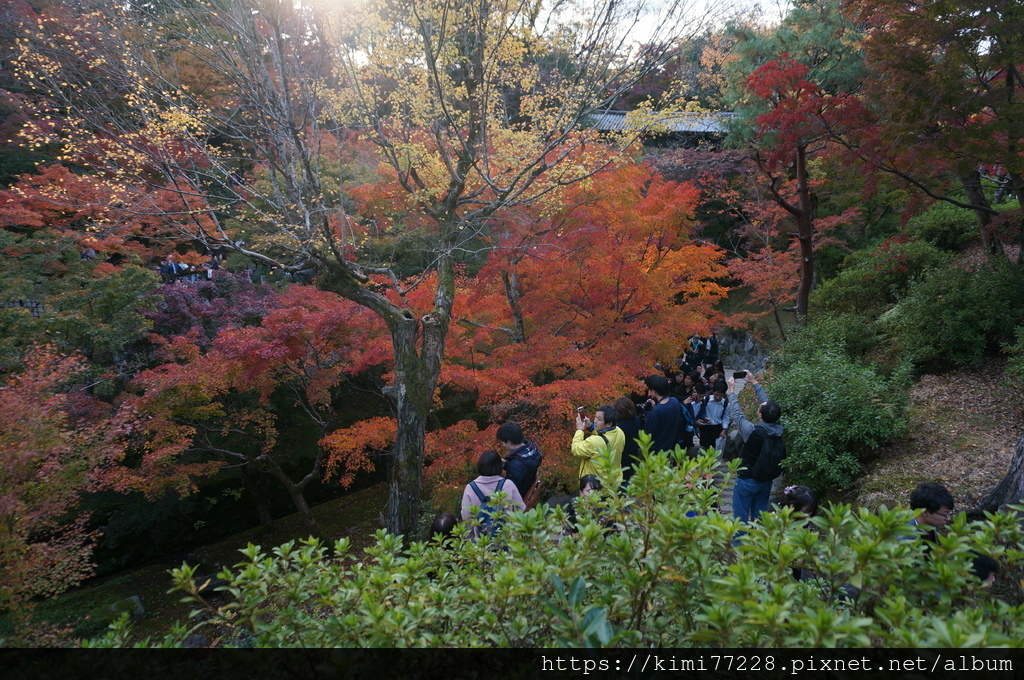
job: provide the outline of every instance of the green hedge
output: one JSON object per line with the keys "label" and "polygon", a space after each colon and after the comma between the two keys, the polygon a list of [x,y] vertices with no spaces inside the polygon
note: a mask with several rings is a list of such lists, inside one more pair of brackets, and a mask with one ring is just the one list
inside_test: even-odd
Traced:
{"label": "green hedge", "polygon": [[[196,614],[160,640],[139,640],[142,645],[178,646],[193,631],[207,631],[212,640],[263,647],[678,647],[703,646],[755,647],[980,646],[1018,644],[1024,609],[987,597],[969,571],[970,549],[983,550],[1007,566],[1022,562],[1020,525],[1014,517],[1001,513],[980,524],[957,517],[929,558],[919,540],[901,540],[911,534],[909,509],[882,510],[877,514],[840,505],[809,521],[785,512],[767,515],[733,546],[738,523],[714,510],[719,495],[713,456],[690,461],[678,451],[673,465],[665,454],[650,456],[633,477],[629,493],[580,502],[578,533],[564,535],[565,513],[541,509],[510,515],[500,539],[466,540],[464,525],[446,542],[414,543],[404,548],[400,538],[382,533],[365,557],[350,554],[347,540],[338,541],[332,554],[315,541],[286,544],[270,551],[250,545],[238,566],[222,572],[229,604],[217,608],[198,599],[191,566],[173,571],[174,585],[197,603]],[[125,616],[106,637],[91,646],[122,646],[134,642]],[[811,570],[811,578],[795,581],[793,567]]]}
{"label": "green hedge", "polygon": [[812,317],[812,322],[806,326],[793,329],[785,342],[771,354],[771,366],[776,374],[813,359],[816,354],[825,351],[860,361],[862,356],[874,351],[883,340],[874,323],[854,314],[821,314]]}
{"label": "green hedge", "polygon": [[833,313],[851,313],[861,315],[873,315],[898,302],[904,296],[911,285],[929,271],[943,266],[948,263],[950,256],[926,241],[914,239],[908,240],[896,237],[888,240],[873,249],[856,251],[845,259],[842,270],[837,276],[826,281],[812,293],[811,304],[817,310]]}
{"label": "green hedge", "polygon": [[1015,331],[1015,343],[1004,345],[1004,351],[1010,356],[1007,369],[1007,374],[1013,378],[1024,380],[1024,326],[1020,326]]}
{"label": "green hedge", "polygon": [[834,318],[826,317],[793,334],[781,351],[772,357],[772,372],[768,393],[782,408],[789,454],[785,464],[787,482],[806,484],[816,490],[850,487],[861,470],[861,458],[871,449],[897,438],[904,432],[909,366],[903,363],[890,375],[884,375],[875,364],[863,358],[863,352],[872,346],[874,337],[869,328],[851,316]]}
{"label": "green hedge", "polygon": [[978,235],[980,227],[976,216],[973,211],[960,208],[944,201],[939,201],[927,208],[923,213],[912,218],[907,222],[906,231],[910,235],[928,242],[943,250],[958,252],[971,240]]}
{"label": "green hedge", "polygon": [[891,332],[903,355],[916,363],[939,362],[954,364],[977,364],[991,344],[1012,341],[1016,327],[1024,322],[1024,268],[1004,261],[984,265],[972,271],[953,266],[935,270],[911,286],[905,299],[880,318],[883,327]]}

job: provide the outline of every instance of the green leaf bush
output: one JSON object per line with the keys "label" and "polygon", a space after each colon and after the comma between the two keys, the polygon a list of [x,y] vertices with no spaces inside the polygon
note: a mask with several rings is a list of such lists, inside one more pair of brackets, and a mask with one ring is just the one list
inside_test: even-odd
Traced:
{"label": "green leaf bush", "polygon": [[824,352],[831,356],[835,354],[862,362],[865,355],[874,351],[883,339],[875,325],[861,317],[853,314],[821,314],[813,317],[810,324],[793,329],[785,342],[771,354],[771,364],[774,374],[778,375],[808,361],[816,361],[815,355]]}
{"label": "green leaf bush", "polygon": [[781,406],[786,433],[788,456],[784,463],[787,482],[805,484],[814,489],[845,488],[851,485],[861,470],[861,459],[870,450],[899,437],[904,431],[909,367],[905,364],[891,375],[883,375],[873,363],[862,358],[857,350],[866,341],[862,338],[850,340],[855,333],[846,319],[827,319],[797,332],[773,360],[773,370],[768,392]]}
{"label": "green leaf bush", "polygon": [[1004,351],[1009,355],[1009,359],[1007,367],[1007,373],[1010,377],[1024,381],[1024,325],[1015,329],[1015,335],[1016,341],[1012,344],[1008,343],[1004,345]]}
{"label": "green leaf bush", "polygon": [[[47,232],[38,232],[31,237],[0,230],[0,250],[5,254],[0,272],[0,372],[17,368],[26,348],[35,343],[53,344],[62,352],[78,352],[97,365],[109,365],[131,353],[133,344],[144,338],[153,324],[144,315],[157,304],[153,294],[159,287],[159,276],[137,264],[126,263],[117,270],[94,259],[83,259],[77,240]],[[19,304],[39,303],[34,313]]]}
{"label": "green leaf bush", "polygon": [[836,276],[827,280],[812,294],[811,303],[815,309],[831,313],[854,314],[861,316],[873,316],[898,302],[906,293],[910,285],[932,269],[940,268],[949,262],[951,256],[925,240],[892,237],[873,249],[855,251],[844,260],[842,271]]}
{"label": "green leaf bush", "polygon": [[[204,601],[194,581],[195,568],[185,566],[172,572],[176,588],[197,605],[191,620],[177,626],[162,639],[135,640],[126,618],[116,623],[108,635],[88,646],[179,646],[190,633],[200,631],[216,643],[274,647],[509,647],[688,646],[813,647],[1019,645],[1024,608],[989,598],[969,571],[970,549],[982,550],[1007,565],[1021,563],[1021,528],[1009,513],[971,524],[959,515],[928,557],[919,540],[903,540],[912,532],[909,509],[881,509],[877,514],[839,504],[810,521],[786,511],[767,515],[733,546],[739,523],[715,510],[721,487],[713,455],[692,459],[679,452],[646,456],[627,492],[579,501],[577,532],[568,533],[566,512],[541,508],[512,513],[499,537],[468,541],[464,524],[447,541],[414,542],[404,548],[402,538],[381,532],[365,556],[351,554],[347,539],[329,549],[312,539],[267,550],[251,545],[238,565],[222,572],[228,604],[218,607]],[[792,568],[809,569],[810,577],[795,581]]]}
{"label": "green leaf bush", "polygon": [[943,250],[956,252],[960,250],[979,234],[979,224],[973,211],[964,209],[943,201],[939,201],[928,207],[923,213],[912,218],[907,222],[905,230],[909,235],[926,241]]}
{"label": "green leaf bush", "polygon": [[879,319],[883,328],[889,331],[904,356],[916,363],[937,362],[962,365],[979,363],[990,344],[1013,340],[1015,328],[1024,322],[1024,268],[1003,261],[984,265],[972,270],[951,266],[933,271],[910,287],[906,298]]}

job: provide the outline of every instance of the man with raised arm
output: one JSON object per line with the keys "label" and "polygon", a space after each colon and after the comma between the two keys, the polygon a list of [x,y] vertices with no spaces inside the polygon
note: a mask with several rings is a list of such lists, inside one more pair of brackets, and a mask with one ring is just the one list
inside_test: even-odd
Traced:
{"label": "man with raised arm", "polygon": [[616,479],[621,479],[621,458],[626,442],[625,435],[618,425],[618,412],[613,405],[602,405],[596,410],[593,422],[577,411],[576,418],[576,429],[571,446],[571,452],[574,458],[578,460],[578,474],[581,479],[588,475],[598,476],[603,452],[611,450],[613,456],[613,474]]}
{"label": "man with raised arm", "polygon": [[753,372],[747,370],[745,380],[753,386],[758,402],[758,421],[754,423],[749,422],[742,410],[736,397],[734,377],[728,378],[727,383],[730,397],[728,406],[729,420],[738,427],[743,444],[741,451],[742,464],[735,482],[733,501],[734,516],[744,522],[754,521],[769,507],[772,482],[782,471],[778,463],[785,457],[785,447],[781,439],[784,429],[779,420],[782,411],[777,403],[769,399],[764,389],[758,382]]}

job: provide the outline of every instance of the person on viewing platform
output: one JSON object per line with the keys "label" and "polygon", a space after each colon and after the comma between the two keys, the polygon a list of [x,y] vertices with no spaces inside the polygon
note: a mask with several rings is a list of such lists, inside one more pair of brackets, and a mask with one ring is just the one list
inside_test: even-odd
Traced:
{"label": "person on viewing platform", "polygon": [[684,399],[682,403],[691,410],[695,422],[704,398],[710,395],[710,391],[706,384],[699,380],[695,385],[691,394],[688,398]]}
{"label": "person on viewing platform", "polygon": [[586,475],[580,479],[580,496],[586,496],[602,489],[602,485],[600,479],[594,475]]}
{"label": "person on viewing platform", "polygon": [[538,469],[544,457],[536,445],[525,439],[520,424],[509,421],[500,426],[496,434],[497,441],[507,452],[503,462],[503,468],[506,476],[515,484],[521,495],[525,498],[536,480]]}
{"label": "person on viewing platform", "polygon": [[696,419],[701,449],[713,448],[720,454],[724,450],[725,438],[730,425],[730,419],[728,413],[729,398],[726,396],[727,384],[724,380],[719,380],[713,384],[712,394],[703,398],[697,410]]}
{"label": "person on viewing platform", "polygon": [[625,439],[625,443],[622,455],[623,481],[628,483],[633,474],[635,468],[639,463],[639,446],[637,439],[642,428],[634,403],[629,398],[621,397],[612,403],[618,414],[618,426],[623,432]]}
{"label": "person on viewing platform", "polygon": [[[818,501],[809,487],[802,485],[793,485],[785,487],[783,495],[779,503],[779,508],[791,508],[794,512],[793,517],[799,521],[805,520],[815,516],[818,510]],[[803,581],[819,578],[818,574],[805,566],[791,566],[791,572],[794,580]],[[854,600],[858,591],[847,583],[843,583],[839,588],[841,600]]]}
{"label": "person on viewing platform", "polygon": [[648,411],[644,429],[651,437],[652,441],[651,452],[673,451],[679,439],[681,412],[682,407],[679,401],[671,395],[668,380],[663,376],[655,374],[648,377],[645,382],[648,389],[648,400],[644,407]]}
{"label": "person on viewing platform", "polygon": [[459,521],[457,517],[451,513],[444,512],[436,516],[431,525],[429,532],[430,539],[438,539],[443,540],[451,535]]}
{"label": "person on viewing platform", "polygon": [[972,551],[973,556],[971,570],[981,583],[981,588],[990,588],[995,582],[999,569],[998,563],[992,558]]}
{"label": "person on viewing platform", "polygon": [[703,384],[699,374],[691,371],[685,374],[681,382],[676,389],[676,398],[681,401],[690,397],[693,393],[693,391],[698,383]]}
{"label": "person on viewing platform", "polygon": [[785,488],[783,497],[779,505],[784,508],[786,507],[790,508],[806,517],[812,517],[817,514],[818,506],[818,501],[809,487],[802,485],[793,485]]}
{"label": "person on viewing platform", "polygon": [[756,521],[761,513],[769,509],[772,481],[782,473],[780,462],[785,456],[785,448],[782,438],[784,427],[778,422],[781,416],[781,409],[777,403],[769,399],[764,389],[757,381],[752,371],[746,371],[746,381],[752,385],[758,400],[758,423],[750,423],[740,407],[735,392],[735,382],[731,376],[727,381],[729,401],[728,412],[730,421],[737,426],[744,444],[741,453],[742,464],[736,478],[733,500],[734,516],[744,522]]}
{"label": "person on viewing platform", "polygon": [[578,459],[578,475],[581,479],[587,475],[598,475],[602,453],[608,450],[613,452],[613,471],[616,476],[620,475],[622,456],[626,441],[624,432],[617,427],[618,413],[613,405],[603,405],[596,410],[593,421],[578,411],[576,415],[576,429],[571,446],[571,451],[574,458]]}
{"label": "person on viewing platform", "polygon": [[490,449],[483,452],[477,462],[477,469],[479,476],[465,488],[461,506],[461,521],[468,521],[473,515],[472,507],[479,508],[496,493],[500,491],[507,495],[507,505],[508,509],[525,511],[526,507],[522,497],[514,483],[510,483],[508,479],[502,476],[502,459],[496,451]]}
{"label": "person on viewing platform", "polygon": [[680,445],[686,450],[689,455],[694,456],[698,454],[700,448],[699,443],[697,417],[705,397],[709,395],[709,390],[703,382],[698,380],[689,396],[682,400],[682,424],[685,431],[681,431]]}
{"label": "person on viewing platform", "polygon": [[695,333],[690,336],[690,345],[691,359],[694,365],[698,367],[703,367],[708,361],[708,339]]}

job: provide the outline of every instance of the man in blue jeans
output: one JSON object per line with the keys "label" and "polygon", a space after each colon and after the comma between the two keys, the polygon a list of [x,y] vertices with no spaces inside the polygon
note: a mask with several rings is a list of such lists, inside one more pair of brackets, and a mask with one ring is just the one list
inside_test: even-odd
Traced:
{"label": "man in blue jeans", "polygon": [[757,520],[762,512],[769,508],[772,483],[782,470],[776,465],[758,473],[753,472],[759,459],[766,437],[782,437],[784,428],[778,421],[781,415],[781,410],[777,403],[769,399],[764,389],[757,381],[753,373],[748,371],[744,379],[753,386],[759,404],[758,411],[759,421],[755,424],[750,423],[742,412],[735,391],[735,381],[731,376],[727,381],[730,398],[728,404],[729,420],[737,426],[744,444],[741,453],[742,464],[736,479],[733,500],[733,512],[735,517],[746,523]]}

